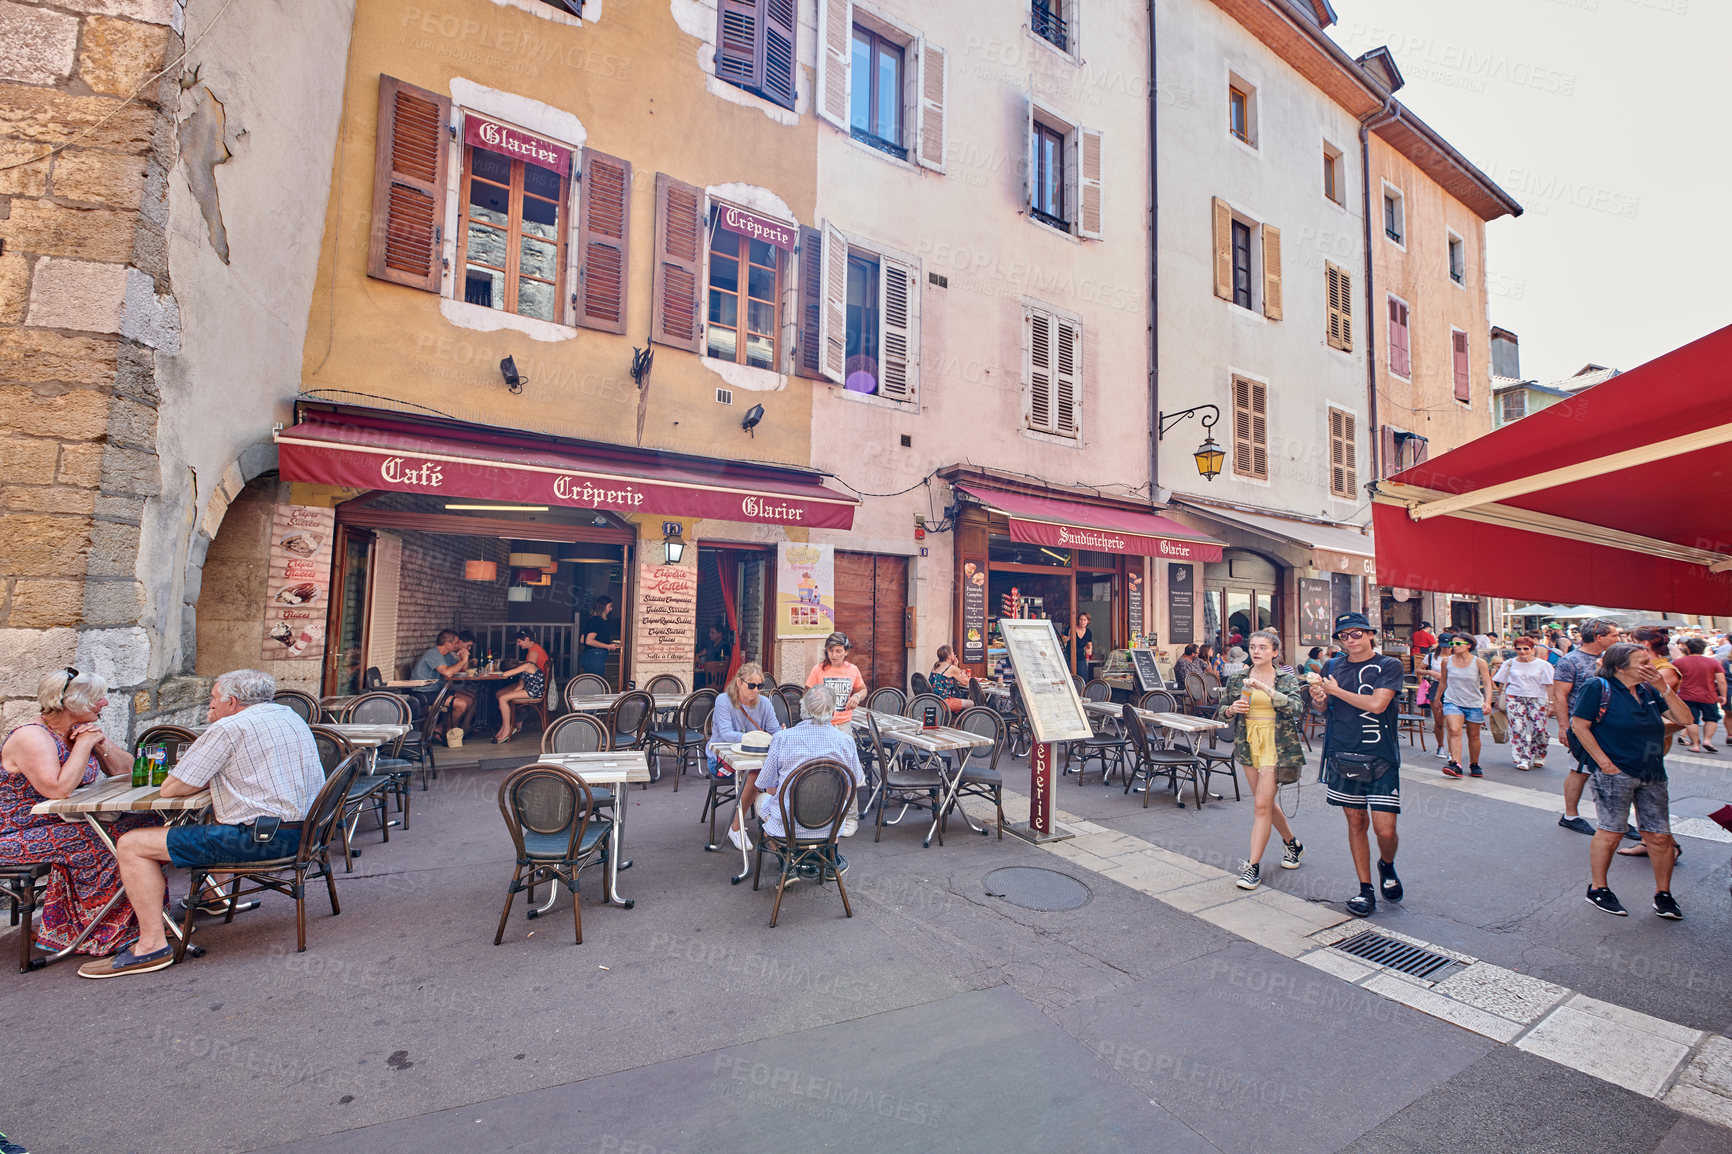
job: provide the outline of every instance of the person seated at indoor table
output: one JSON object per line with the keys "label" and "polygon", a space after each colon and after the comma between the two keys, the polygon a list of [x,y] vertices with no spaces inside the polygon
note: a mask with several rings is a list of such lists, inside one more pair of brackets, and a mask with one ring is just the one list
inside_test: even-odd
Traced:
{"label": "person seated at indoor table", "polygon": [[[87,823],[51,815],[33,815],[31,807],[44,801],[64,799],[76,789],[95,783],[103,776],[128,776],[133,755],[104,735],[96,720],[107,703],[105,679],[67,667],[42,677],[36,699],[41,718],[15,727],[0,744],[0,866],[52,865],[35,940],[51,952],[64,949],[88,931],[77,952],[103,957],[131,943],[140,932],[131,905],[118,903],[97,921],[107,903],[121,890],[119,864]],[[157,814],[125,815],[111,827],[118,832],[161,823]]]}
{"label": "person seated at indoor table", "polygon": [[[211,689],[207,729],[180,757],[161,789],[162,798],[190,797],[209,787],[215,823],[132,830],[118,839],[116,849],[123,888],[133,909],[155,910],[163,901],[167,887],[162,865],[171,863],[181,868],[291,858],[299,848],[302,821],[326,779],[318,748],[308,724],[291,708],[275,703],[276,682],[268,672],[241,668],[218,676]],[[173,964],[173,955],[161,917],[141,917],[137,942],[116,956],[81,966],[79,976],[98,979],[159,970]],[[255,825],[276,825],[276,833],[264,842],[255,840]],[[213,874],[213,887],[224,882]]]}
{"label": "person seated at indoor table", "polygon": [[718,619],[709,626],[707,643],[700,653],[699,663],[707,685],[718,685],[726,675],[727,668],[732,658],[734,641],[732,633],[725,621]]}
{"label": "person seated at indoor table", "polygon": [[718,696],[711,714],[710,739],[706,748],[708,773],[713,777],[722,775],[716,749],[737,744],[747,732],[760,731],[774,735],[783,729],[770,701],[762,692],[765,682],[761,668],[754,663],[744,663],[729,682],[725,694]]}
{"label": "person seated at indoor table", "polygon": [[[429,709],[446,681],[469,668],[473,643],[466,646],[457,631],[446,629],[437,634],[435,645],[426,650],[414,664],[411,671],[411,679],[433,683],[415,691]],[[476,701],[476,695],[466,688],[459,688],[451,695],[447,716],[436,724],[434,737],[442,739],[447,728],[462,728]]]}
{"label": "person seated at indoor table", "polygon": [[[800,700],[801,723],[773,735],[768,754],[760,771],[740,784],[740,813],[756,811],[766,835],[779,838],[785,835],[778,792],[796,770],[814,760],[832,758],[842,763],[852,775],[857,790],[866,783],[854,740],[834,724],[835,698],[830,688],[820,685],[807,688]],[[857,829],[858,819],[851,804],[838,834],[850,837]],[[737,847],[744,835],[737,822],[729,836]],[[800,829],[796,836],[818,836],[823,832]]]}
{"label": "person seated at indoor table", "polygon": [[551,660],[546,650],[535,641],[534,633],[529,628],[519,628],[514,635],[515,645],[524,659],[518,664],[503,671],[507,676],[516,678],[496,693],[500,716],[500,730],[491,742],[497,744],[509,741],[522,727],[521,723],[514,724],[514,706],[519,703],[529,703],[544,700],[547,686],[546,673]]}

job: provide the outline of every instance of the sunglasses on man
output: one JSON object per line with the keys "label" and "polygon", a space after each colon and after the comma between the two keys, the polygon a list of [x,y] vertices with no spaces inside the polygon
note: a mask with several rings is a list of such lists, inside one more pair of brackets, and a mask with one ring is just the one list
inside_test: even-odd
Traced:
{"label": "sunglasses on man", "polygon": [[1350,640],[1356,640],[1374,635],[1368,630],[1351,629],[1343,632],[1337,636]]}

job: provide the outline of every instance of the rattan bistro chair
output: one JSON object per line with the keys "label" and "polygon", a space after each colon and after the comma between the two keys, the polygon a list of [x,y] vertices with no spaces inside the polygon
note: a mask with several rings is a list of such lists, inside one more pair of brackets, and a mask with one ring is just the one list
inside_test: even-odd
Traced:
{"label": "rattan bistro chair", "polygon": [[785,729],[793,725],[798,716],[798,709],[797,705],[790,707],[788,700],[778,692],[769,694],[769,699],[774,713],[780,726]]}
{"label": "rattan bistro chair", "polygon": [[274,703],[288,706],[303,718],[308,724],[318,724],[323,718],[323,711],[319,699],[305,692],[289,689],[278,689],[274,696]]}
{"label": "rattan bistro chair", "polygon": [[[646,691],[634,690],[620,695],[610,710],[608,723],[612,748],[616,750],[645,750],[648,744],[650,731],[654,721],[654,698]],[[649,763],[653,776],[659,780],[659,767],[653,759]],[[647,782],[642,786],[647,789]]]}
{"label": "rattan bistro chair", "polygon": [[[357,772],[349,784],[342,806],[341,832],[346,872],[352,872],[352,861],[361,851],[353,848],[352,841],[362,813],[371,805],[388,842],[387,793],[390,780],[383,776]],[[357,749],[340,733],[321,725],[310,727],[328,780],[351,755],[359,754],[365,767],[366,751]]]}
{"label": "rattan bistro chair", "polygon": [[936,709],[936,716],[940,725],[948,724],[949,710],[944,699],[932,693],[919,693],[910,698],[902,710],[902,715],[911,719],[924,721],[925,710],[930,707]]}
{"label": "rattan bistro chair", "polygon": [[908,699],[901,689],[893,686],[882,686],[869,692],[864,704],[866,708],[873,711],[897,715],[901,715]]}
{"label": "rattan bistro chair", "polygon": [[564,687],[564,697],[568,708],[574,708],[574,700],[579,697],[608,694],[612,689],[603,677],[593,674],[583,673],[575,676]]}
{"label": "rattan bistro chair", "polygon": [[303,819],[299,846],[293,856],[272,860],[193,866],[189,872],[189,891],[181,934],[175,944],[176,963],[183,961],[192,932],[192,922],[211,874],[230,875],[224,887],[227,907],[224,923],[230,923],[241,898],[269,891],[285,894],[296,902],[297,952],[306,951],[305,887],[309,878],[324,877],[333,916],[341,914],[329,853],[329,843],[341,825],[345,800],[366,756],[359,750],[348,755],[327,778]]}
{"label": "rattan bistro chair", "polygon": [[645,691],[654,696],[662,696],[683,695],[687,692],[682,678],[669,674],[663,674],[652,677],[645,687]]}
{"label": "rattan bistro chair", "polygon": [[777,890],[770,921],[772,929],[777,923],[782,899],[790,880],[815,880],[821,887],[826,879],[835,879],[848,918],[853,916],[842,875],[847,866],[838,851],[838,834],[853,802],[856,783],[843,763],[826,757],[805,763],[790,775],[777,796],[785,834],[778,838],[759,830],[752,889],[758,890],[764,856],[767,852],[777,854],[779,867]]}
{"label": "rattan bistro chair", "polygon": [[[411,777],[416,767],[416,762],[403,756],[408,735],[382,746],[371,760],[370,769],[362,775],[388,778],[387,792],[396,797],[404,828],[408,830],[410,821]],[[362,694],[350,702],[343,710],[343,723],[359,725],[413,725],[412,711],[406,698],[396,693],[380,691]]]}
{"label": "rattan bistro chair", "polygon": [[22,974],[47,964],[45,959],[35,957],[33,952],[35,913],[40,904],[39,885],[44,885],[53,865],[49,863],[0,864],[0,900],[6,900],[10,906],[11,925],[15,927],[22,925],[17,934],[19,942],[19,969]]}
{"label": "rattan bistro chair", "polygon": [[[996,806],[998,838],[1003,839],[1004,813],[1002,808],[1003,778],[998,769],[998,762],[1008,743],[1008,736],[1003,716],[990,707],[978,706],[963,711],[954,722],[954,728],[993,738],[993,745],[983,754],[976,754],[963,771],[956,795],[958,803],[962,797],[982,797]],[[986,759],[985,765],[978,762],[983,755]]]}
{"label": "rattan bistro chair", "polygon": [[1151,690],[1141,695],[1137,703],[1137,708],[1156,713],[1179,711],[1178,702],[1173,693],[1167,690]]}
{"label": "rattan bistro chair", "polygon": [[582,869],[606,862],[612,819],[598,815],[592,789],[575,774],[557,766],[531,764],[514,771],[500,787],[498,804],[516,849],[515,865],[494,943],[501,944],[516,894],[526,890],[531,907],[529,917],[533,919],[550,907],[558,892],[555,888],[546,907],[534,908],[534,887],[542,881],[565,884],[572,898],[576,944],[582,944],[581,907],[578,880]]}
{"label": "rattan bistro chair", "polygon": [[[601,719],[593,715],[572,713],[556,718],[543,734],[541,748],[543,754],[605,752],[611,748],[607,728]],[[591,787],[594,803],[597,808],[609,808],[615,803],[612,789],[604,787]]]}
{"label": "rattan bistro chair", "polygon": [[1192,783],[1196,802],[1200,807],[1203,775],[1203,761],[1187,750],[1158,747],[1148,736],[1143,720],[1133,707],[1127,704],[1121,710],[1121,722],[1126,733],[1132,759],[1129,771],[1126,775],[1125,792],[1129,793],[1136,782],[1142,781],[1143,807],[1147,809],[1155,778],[1164,776],[1175,793],[1179,793],[1181,781],[1188,780]]}
{"label": "rattan bistro chair", "polygon": [[673,726],[655,728],[649,733],[646,744],[651,757],[658,760],[663,750],[671,750],[676,758],[674,789],[676,793],[688,762],[696,752],[701,767],[704,746],[708,742],[710,721],[718,695],[716,688],[697,689],[685,699],[676,713]]}
{"label": "rattan bistro chair", "polygon": [[1081,694],[1084,700],[1095,702],[1108,702],[1112,700],[1112,687],[1105,681],[1098,679],[1093,679],[1086,682],[1082,687]]}
{"label": "rattan bistro chair", "polygon": [[[908,764],[886,751],[875,715],[868,715],[868,731],[878,776],[874,791],[877,804],[874,843],[879,842],[883,826],[898,824],[909,808],[935,810],[946,783],[940,771],[935,768]],[[896,819],[886,822],[884,812],[893,799],[903,804]],[[943,843],[943,829],[941,823],[936,835],[941,847]]]}

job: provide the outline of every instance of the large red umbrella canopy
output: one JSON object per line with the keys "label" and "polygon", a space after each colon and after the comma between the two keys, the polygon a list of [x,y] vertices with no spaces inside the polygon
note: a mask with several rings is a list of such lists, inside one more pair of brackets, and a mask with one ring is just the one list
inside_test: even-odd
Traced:
{"label": "large red umbrella canopy", "polygon": [[1384,584],[1443,592],[1732,617],[1732,335],[1732,325],[1373,486],[1377,579]]}

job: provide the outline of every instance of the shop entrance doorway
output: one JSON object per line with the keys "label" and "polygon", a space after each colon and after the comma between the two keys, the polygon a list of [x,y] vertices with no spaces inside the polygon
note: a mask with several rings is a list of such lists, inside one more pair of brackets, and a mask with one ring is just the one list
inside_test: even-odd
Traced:
{"label": "shop entrance doorway", "polygon": [[768,670],[766,631],[773,614],[773,552],[766,546],[699,547],[696,619],[697,649],[694,658],[694,687],[724,688],[740,665],[752,662]]}
{"label": "shop entrance doorway", "polygon": [[1222,561],[1204,565],[1205,613],[1205,636],[1221,657],[1233,646],[1244,647],[1246,638],[1258,630],[1274,628],[1279,619],[1280,567],[1262,556],[1243,550],[1228,549],[1224,553]]}
{"label": "shop entrance doorway", "polygon": [[906,556],[835,552],[836,628],[848,635],[853,645],[848,659],[857,666],[869,687],[889,686],[906,689],[908,673],[907,647],[908,565]]}

